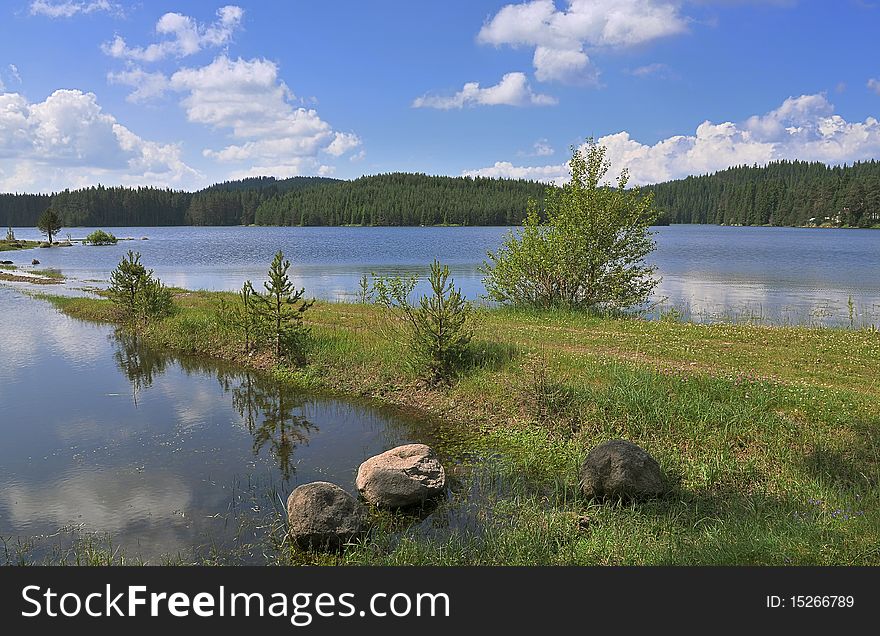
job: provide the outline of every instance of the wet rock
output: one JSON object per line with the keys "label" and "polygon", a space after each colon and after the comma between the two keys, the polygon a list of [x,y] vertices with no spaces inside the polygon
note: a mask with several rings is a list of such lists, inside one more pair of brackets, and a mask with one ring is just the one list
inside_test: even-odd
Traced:
{"label": "wet rock", "polygon": [[417,505],[442,494],[446,485],[445,471],[432,449],[424,444],[409,444],[392,449],[369,459],[359,466],[356,481],[356,486],[363,497],[370,503],[382,508],[399,508]]}
{"label": "wet rock", "polygon": [[659,495],[664,491],[660,467],[653,457],[637,445],[629,441],[620,439],[609,441],[599,445],[590,452],[581,468],[580,475],[581,488],[586,495],[598,498],[610,497],[641,498]]}
{"label": "wet rock", "polygon": [[337,485],[327,482],[312,482],[298,487],[291,493],[287,501],[287,507],[290,537],[302,548],[317,550],[339,550],[345,544],[363,533],[366,527],[363,506],[359,501]]}

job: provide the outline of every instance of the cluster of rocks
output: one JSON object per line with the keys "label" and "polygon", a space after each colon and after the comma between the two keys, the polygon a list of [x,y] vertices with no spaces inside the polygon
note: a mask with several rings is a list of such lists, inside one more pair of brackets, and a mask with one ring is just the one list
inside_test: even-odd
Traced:
{"label": "cluster of rocks", "polygon": [[[446,476],[444,468],[431,448],[422,444],[411,444],[397,447],[366,460],[357,471],[356,488],[367,503],[383,509],[397,509],[415,507],[444,494],[446,487]],[[294,541],[302,548],[336,550],[364,533],[367,528],[367,517],[364,504],[337,485],[327,482],[313,482],[297,487],[288,498],[287,505],[289,533]]]}
{"label": "cluster of rocks", "polygon": [[[401,509],[420,505],[443,494],[446,488],[445,470],[432,449],[424,444],[410,444],[391,449],[362,463],[357,471],[356,488],[366,503],[384,509]],[[302,548],[336,550],[365,533],[368,527],[365,504],[337,485],[327,482],[313,482],[297,487],[287,500],[289,531],[292,539]],[[600,444],[589,453],[580,470],[580,486],[585,495],[598,499],[611,498],[638,499],[660,495],[664,489],[660,465],[646,451],[630,441],[619,439]]]}

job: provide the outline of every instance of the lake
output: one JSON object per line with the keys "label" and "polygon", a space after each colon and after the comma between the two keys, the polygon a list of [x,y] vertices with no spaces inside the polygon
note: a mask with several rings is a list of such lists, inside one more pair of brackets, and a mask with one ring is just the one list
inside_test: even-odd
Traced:
{"label": "lake", "polygon": [[400,444],[418,441],[440,447],[433,422],[364,402],[301,394],[256,374],[240,372],[206,360],[171,358],[142,347],[135,339],[117,334],[112,326],[85,323],[60,315],[51,305],[0,285],[0,431],[0,535],[10,556],[0,543],[0,565],[23,548],[38,559],[66,548],[73,537],[96,534],[99,541],[107,535],[128,555],[151,559],[161,555],[206,556],[212,547],[230,550],[244,562],[254,561],[275,510],[283,510],[287,494],[299,484],[317,480],[334,481],[355,494],[354,481],[358,465],[368,457]]}
{"label": "lake", "polygon": [[[150,239],[122,242],[112,247],[83,247],[8,253],[2,258],[28,264],[33,257],[41,259],[41,267],[55,267],[79,281],[104,281],[127,249],[140,251],[143,262],[168,284],[192,289],[235,290],[246,280],[262,281],[275,250],[281,249],[290,260],[297,284],[306,288],[307,295],[334,300],[353,300],[363,274],[423,274],[434,257],[449,265],[458,286],[472,300],[485,293],[478,268],[489,250],[497,249],[508,228],[491,227],[463,228],[427,227],[388,228],[214,227],[147,228],[106,228],[118,236]],[[849,325],[851,299],[854,325],[877,324],[880,319],[880,231],[860,230],[676,225],[656,228],[657,249],[651,258],[662,278],[654,299],[660,311],[674,307],[689,320],[749,320],[780,324]],[[17,238],[38,239],[40,234],[33,228],[15,229]],[[75,228],[69,231],[74,239],[84,237],[92,228]]]}
{"label": "lake", "polygon": [[[356,469],[365,458],[401,443],[424,441],[444,452],[445,433],[439,423],[364,402],[298,393],[264,378],[202,360],[173,358],[151,351],[107,325],[86,324],[61,315],[48,304],[0,282],[0,537],[0,560],[23,551],[38,558],[66,548],[77,533],[106,533],[129,555],[152,559],[159,555],[210,556],[216,548],[243,562],[259,562],[260,543],[292,487],[313,480],[335,481],[353,493]],[[246,280],[261,281],[275,250],[282,249],[294,262],[295,279],[311,295],[336,300],[354,299],[362,274],[424,274],[431,258],[450,264],[457,283],[471,299],[484,293],[478,268],[487,250],[498,247],[506,228],[108,228],[118,236],[149,237],[108,247],[81,246],[2,253],[0,258],[29,268],[32,257],[72,278],[62,289],[77,294],[85,287],[105,285],[110,272],[128,248],[141,252],[143,262],[168,284],[190,288],[234,290]],[[652,257],[664,279],[655,299],[695,320],[737,319],[779,323],[849,325],[849,299],[854,307],[854,324],[877,324],[880,298],[880,231],[674,226],[657,228],[658,249]],[[15,229],[18,238],[39,238],[34,229]],[[72,229],[72,238],[80,238],[91,230]]]}

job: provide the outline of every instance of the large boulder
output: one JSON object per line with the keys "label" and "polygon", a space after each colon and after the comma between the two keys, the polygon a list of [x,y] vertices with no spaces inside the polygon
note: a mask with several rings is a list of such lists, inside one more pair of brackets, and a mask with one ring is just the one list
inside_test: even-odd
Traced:
{"label": "large boulder", "polygon": [[663,484],[660,467],[656,460],[644,450],[630,441],[620,439],[609,441],[599,445],[590,452],[581,468],[580,475],[580,482],[583,492],[588,496],[599,498],[610,497],[639,498],[655,496],[663,492]]}
{"label": "large boulder", "polygon": [[338,550],[347,542],[362,534],[365,529],[365,518],[363,506],[357,499],[338,486],[328,482],[312,482],[298,487],[291,493],[287,501],[289,532],[293,540],[302,548],[311,549]]}
{"label": "large boulder", "polygon": [[376,456],[370,458],[359,466],[356,481],[357,489],[368,502],[382,508],[402,508],[420,504],[443,493],[446,485],[446,477],[444,469],[431,448],[423,444],[411,444],[397,447]]}

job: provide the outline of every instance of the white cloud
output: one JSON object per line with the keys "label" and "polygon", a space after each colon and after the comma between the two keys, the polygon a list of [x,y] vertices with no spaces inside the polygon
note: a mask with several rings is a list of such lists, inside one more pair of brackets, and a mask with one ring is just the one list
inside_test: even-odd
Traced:
{"label": "white cloud", "polygon": [[867,88],[875,92],[880,96],[880,80],[874,78],[870,78],[867,83]]}
{"label": "white cloud", "polygon": [[327,153],[335,157],[338,157],[356,148],[361,145],[361,141],[358,136],[350,133],[346,133],[336,132],[333,140],[326,149]]}
{"label": "white cloud", "polygon": [[265,59],[231,60],[223,54],[204,67],[180,69],[169,80],[169,89],[186,94],[181,101],[189,121],[229,131],[232,138],[239,142],[219,149],[205,149],[204,156],[223,162],[252,164],[235,171],[233,175],[246,176],[262,175],[291,176],[321,170],[320,152],[338,157],[360,146],[362,141],[355,134],[335,131],[314,110],[293,106],[294,95],[283,81],[279,79],[277,65]]}
{"label": "white cloud", "polygon": [[668,66],[668,65],[661,63],[651,63],[651,64],[640,66],[626,72],[629,74],[638,78],[654,77],[662,79],[673,78],[674,74]]}
{"label": "white cloud", "polygon": [[136,89],[126,97],[127,101],[138,103],[163,96],[169,88],[168,78],[161,72],[147,72],[137,67],[125,71],[108,73],[107,78],[110,83],[126,85]]}
{"label": "white cloud", "polygon": [[30,6],[30,15],[40,15],[52,18],[68,18],[78,14],[89,14],[100,11],[114,13],[118,13],[122,10],[118,4],[109,2],[108,0],[95,0],[90,2],[76,1],[52,2],[48,0],[34,0]]}
{"label": "white cloud", "polygon": [[555,154],[555,150],[549,143],[547,139],[542,138],[536,141],[533,145],[531,151],[521,151],[517,152],[517,156],[524,157],[531,157],[550,156]]}
{"label": "white cloud", "polygon": [[462,176],[516,179],[524,179],[554,183],[560,185],[568,179],[569,172],[566,164],[541,166],[516,166],[509,162],[496,162],[493,166],[464,172]]}
{"label": "white cloud", "polygon": [[240,27],[244,12],[242,8],[229,4],[217,10],[217,20],[209,25],[200,24],[194,19],[179,13],[166,13],[158,21],[155,28],[157,34],[171,38],[143,47],[129,47],[123,38],[117,34],[111,42],[101,45],[104,53],[113,57],[146,62],[155,62],[171,56],[179,58],[195,54],[206,48],[223,46],[230,41],[235,31]]}
{"label": "white cloud", "polygon": [[9,72],[11,76],[16,82],[20,84],[22,80],[18,67],[14,64],[9,64],[8,66]]}
{"label": "white cloud", "polygon": [[[739,124],[728,122],[717,124],[707,121],[698,126],[694,134],[669,137],[651,145],[643,144],[634,139],[625,131],[599,138],[597,143],[606,146],[614,177],[625,167],[629,170],[632,184],[646,184],[721,170],[736,165],[762,163],[784,159],[813,160],[833,164],[876,158],[880,152],[880,122],[872,116],[861,122],[848,122],[834,112],[834,107],[823,94],[787,98],[780,107],[761,116],[754,116]],[[508,162],[497,162],[493,166],[465,172],[464,175],[539,179],[543,181],[561,183],[568,179],[568,164],[540,166],[515,166]]]}
{"label": "white cloud", "polygon": [[94,94],[73,90],[57,90],[40,103],[29,103],[22,95],[15,93],[0,93],[0,191],[46,191],[68,187],[78,187],[103,183],[129,185],[188,185],[190,180],[201,176],[180,159],[180,146],[144,140],[102,110]]}
{"label": "white cloud", "polygon": [[589,50],[629,47],[647,43],[660,38],[685,33],[688,28],[688,19],[680,15],[678,3],[665,0],[569,0],[567,10],[558,10],[553,0],[534,0],[524,3],[506,5],[484,24],[477,37],[478,41],[485,44],[535,47],[533,62],[537,79],[541,81],[560,81],[568,83],[597,83],[598,73],[587,54]]}
{"label": "white cloud", "polygon": [[533,92],[524,73],[518,72],[512,72],[504,75],[498,84],[481,89],[478,82],[470,82],[465,84],[462,90],[451,96],[436,96],[426,95],[415,99],[411,105],[415,108],[428,108],[445,109],[462,108],[466,106],[485,105],[537,106],[557,104],[557,100],[550,96],[539,94]]}

